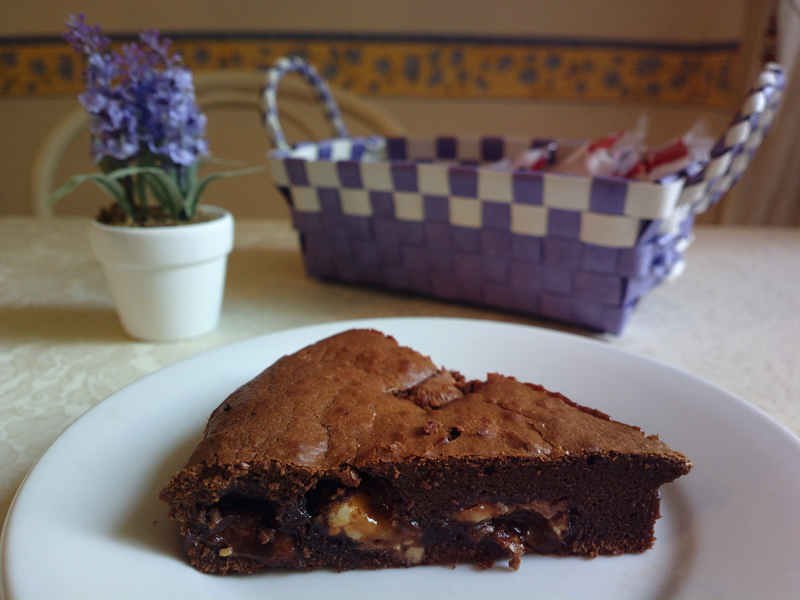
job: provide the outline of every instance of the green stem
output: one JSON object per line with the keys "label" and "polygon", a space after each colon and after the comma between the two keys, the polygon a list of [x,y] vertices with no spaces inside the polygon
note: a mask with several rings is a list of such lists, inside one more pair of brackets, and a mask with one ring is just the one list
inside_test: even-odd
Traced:
{"label": "green stem", "polygon": [[132,177],[129,176],[122,179],[121,183],[122,183],[125,193],[126,200],[130,206],[132,206],[134,210],[134,220],[137,222],[141,222],[144,220],[144,216],[141,210],[137,205],[134,190]]}
{"label": "green stem", "polygon": [[146,185],[145,178],[140,175],[135,177],[136,185],[136,190],[139,201],[145,215],[147,212],[147,190]]}

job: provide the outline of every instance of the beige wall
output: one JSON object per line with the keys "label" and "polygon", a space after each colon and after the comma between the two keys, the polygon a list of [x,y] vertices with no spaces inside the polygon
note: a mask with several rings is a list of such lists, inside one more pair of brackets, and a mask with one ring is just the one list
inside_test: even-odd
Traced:
{"label": "beige wall", "polygon": [[[663,0],[644,2],[629,0],[580,1],[576,0],[474,0],[338,1],[323,0],[261,1],[230,0],[113,2],[98,0],[78,1],[0,2],[0,36],[60,34],[64,17],[71,12],[85,11],[88,22],[100,22],[108,32],[127,32],[152,27],[176,31],[319,31],[474,34],[688,42],[747,40],[753,11],[763,3],[743,0]],[[643,111],[650,117],[650,142],[661,142],[689,128],[701,113],[715,131],[721,131],[730,117],[728,110],[575,102],[410,99],[381,97],[370,101],[387,111],[411,133],[522,133],[545,136],[590,138],[612,130],[631,126]],[[78,104],[75,98],[61,96],[0,98],[0,214],[31,214],[31,169],[34,155],[50,129]],[[228,109],[209,112],[209,139],[214,156],[260,164],[268,147],[257,113]],[[236,216],[287,216],[283,201],[273,192],[266,173],[241,179],[216,182],[207,190],[206,201],[231,208]],[[66,198],[56,209],[56,214],[92,214],[103,197],[88,186]],[[93,168],[87,156],[87,138],[76,143],[61,166],[59,179]]]}
{"label": "beige wall", "polygon": [[89,22],[98,22],[110,31],[134,31],[155,26],[167,30],[193,30],[298,31],[472,33],[642,40],[681,41],[727,41],[740,35],[747,6],[740,0],[651,0],[634,2],[630,0],[227,0],[78,0],[29,0],[24,2],[4,1],[0,7],[0,36],[60,34],[66,14],[84,12]]}

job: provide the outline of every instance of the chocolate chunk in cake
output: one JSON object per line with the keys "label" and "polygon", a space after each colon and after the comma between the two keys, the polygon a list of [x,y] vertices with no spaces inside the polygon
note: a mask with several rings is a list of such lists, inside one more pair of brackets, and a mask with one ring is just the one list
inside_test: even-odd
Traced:
{"label": "chocolate chunk in cake", "polygon": [[492,373],[483,381],[467,381],[457,372],[440,369],[428,358],[373,330],[351,330],[324,340],[280,360],[234,392],[211,414],[203,440],[160,495],[181,527],[191,565],[205,573],[247,573],[270,567],[356,569],[471,562],[487,568],[503,557],[516,569],[523,553],[544,553],[591,556],[645,551],[654,544],[654,524],[659,515],[659,487],[689,472],[691,463],[660,440],[535,385]]}

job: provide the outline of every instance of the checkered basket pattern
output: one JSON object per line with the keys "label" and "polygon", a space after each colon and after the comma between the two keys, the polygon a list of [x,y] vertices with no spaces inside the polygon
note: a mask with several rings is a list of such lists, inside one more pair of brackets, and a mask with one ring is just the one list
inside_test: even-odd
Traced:
{"label": "checkered basket pattern", "polygon": [[[289,147],[283,140],[269,156],[272,178],[291,205],[294,226],[299,232],[308,275],[315,278],[372,285],[549,318],[615,334],[621,333],[637,301],[652,287],[682,271],[682,255],[691,241],[694,216],[715,203],[743,172],[773,118],[784,84],[784,75],[777,65],[769,64],[712,153],[710,161],[654,183],[606,177],[585,177],[546,172],[496,170],[482,166],[553,141],[514,137],[459,137],[349,138],[339,132],[339,138]],[[298,71],[316,86],[314,69],[300,59],[282,59],[269,73],[265,95],[267,128],[282,140],[275,102],[277,83],[285,72]]]}

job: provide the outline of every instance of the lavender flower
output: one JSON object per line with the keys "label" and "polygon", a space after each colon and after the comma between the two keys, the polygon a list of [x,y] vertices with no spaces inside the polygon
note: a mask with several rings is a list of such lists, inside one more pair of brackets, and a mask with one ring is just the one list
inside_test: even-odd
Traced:
{"label": "lavender flower", "polygon": [[143,31],[140,36],[141,44],[126,44],[120,53],[106,51],[110,40],[101,35],[99,26],[87,26],[83,15],[69,17],[65,37],[75,49],[88,55],[86,71],[87,89],[79,98],[89,114],[93,157],[97,164],[106,156],[125,162],[137,158],[146,149],[172,165],[191,166],[199,157],[208,155],[208,145],[205,136],[206,119],[196,104],[191,72],[183,66],[179,56],[170,53],[170,40],[161,40],[156,30]]}
{"label": "lavender flower", "polygon": [[174,163],[185,166],[191,165],[200,156],[206,155],[208,146],[203,136],[206,125],[206,117],[199,111],[194,99],[194,90],[191,75],[187,70],[179,67],[173,67],[161,72],[152,82],[152,87],[146,101],[146,129],[149,133],[148,146],[153,153],[167,156]]}
{"label": "lavender flower", "polygon": [[93,28],[85,23],[85,18],[83,14],[76,15],[71,15],[66,22],[68,30],[63,37],[72,44],[74,49],[79,52],[83,52],[88,55],[95,54],[100,54],[107,47],[109,42],[108,38],[102,35],[100,26],[96,24]]}

